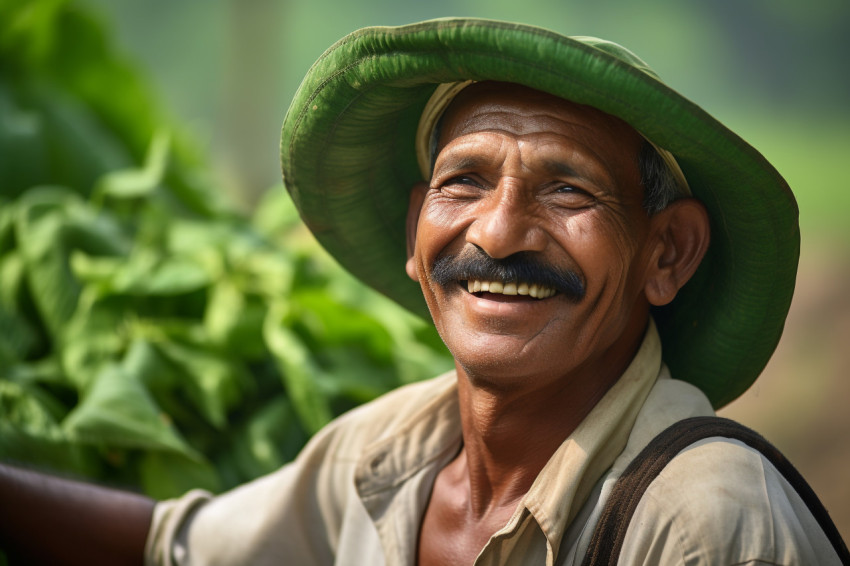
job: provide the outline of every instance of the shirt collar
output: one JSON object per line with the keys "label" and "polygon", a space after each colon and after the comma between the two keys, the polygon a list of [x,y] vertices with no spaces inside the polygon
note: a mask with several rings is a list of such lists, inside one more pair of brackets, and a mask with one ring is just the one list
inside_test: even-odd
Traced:
{"label": "shirt collar", "polygon": [[355,470],[355,486],[364,507],[374,523],[380,538],[387,564],[414,564],[420,523],[430,495],[431,488],[438,472],[452,460],[460,449],[462,439],[455,372],[448,372],[429,385],[427,400],[423,400],[423,406],[398,427],[385,432],[385,436],[366,449]]}
{"label": "shirt collar", "polygon": [[636,355],[619,380],[615,383],[553,455],[535,481],[503,532],[509,532],[519,526],[525,514],[529,512],[541,529],[549,545],[548,553],[553,560],[565,530],[581,508],[601,476],[609,469],[626,445],[638,414],[662,370],[661,343],[654,323],[651,318],[643,341]]}
{"label": "shirt collar", "polygon": [[[539,475],[506,526],[495,537],[515,532],[530,515],[536,522],[547,540],[550,559],[554,557],[566,527],[584,503],[598,480],[624,448],[637,415],[661,369],[661,343],[654,323],[651,319],[643,342],[628,368],[554,454]],[[451,371],[435,381],[436,394],[400,427],[368,448],[355,473],[355,482],[362,501],[384,540],[398,538],[400,529],[415,537],[434,477],[457,454],[462,442],[455,373]],[[400,564],[411,557],[398,555]],[[412,478],[417,478],[411,485],[404,485]]]}

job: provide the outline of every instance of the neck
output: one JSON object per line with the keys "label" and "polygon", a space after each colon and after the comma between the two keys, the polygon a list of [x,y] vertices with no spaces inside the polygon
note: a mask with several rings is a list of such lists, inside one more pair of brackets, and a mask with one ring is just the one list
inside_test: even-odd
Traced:
{"label": "neck", "polygon": [[[495,508],[513,508],[527,492],[552,455],[576,429],[629,365],[640,345],[639,339],[628,354],[617,359],[604,355],[599,363],[591,363],[555,379],[532,375],[510,380],[512,387],[496,387],[497,381],[471,372],[461,367],[457,368],[464,446],[461,454],[454,463],[456,472],[468,482],[470,511],[475,515],[482,516]],[[535,385],[540,383],[547,383],[543,388]]]}

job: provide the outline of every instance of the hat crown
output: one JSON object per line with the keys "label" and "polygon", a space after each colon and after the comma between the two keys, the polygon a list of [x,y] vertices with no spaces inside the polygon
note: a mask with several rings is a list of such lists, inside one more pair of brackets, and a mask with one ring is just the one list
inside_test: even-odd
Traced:
{"label": "hat crown", "polygon": [[617,43],[592,36],[572,36],[571,38],[588,46],[599,50],[608,55],[616,58],[630,66],[640,70],[655,79],[660,81],[661,80],[657,73],[643,60],[630,50]]}

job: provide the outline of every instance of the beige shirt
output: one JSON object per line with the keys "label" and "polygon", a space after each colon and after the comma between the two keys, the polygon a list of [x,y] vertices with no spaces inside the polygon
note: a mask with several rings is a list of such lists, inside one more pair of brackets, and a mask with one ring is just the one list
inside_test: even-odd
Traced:
{"label": "beige shirt", "polygon": [[[216,498],[200,490],[157,506],[147,546],[147,565],[272,565],[401,566],[414,564],[419,526],[436,474],[459,452],[462,440],[455,377],[454,373],[398,389],[337,419],[312,439],[293,464]],[[723,565],[742,564],[824,565],[839,564],[826,538],[799,497],[764,457],[734,440],[712,439],[696,444],[679,454],[650,486],[637,509],[624,541],[619,565]],[[554,454],[503,529],[493,535],[477,559],[475,565],[580,565],[608,492],[630,461],[655,435],[674,422],[692,416],[714,414],[706,397],[691,385],[671,379],[661,360],[661,347],[655,327],[651,324],[640,350],[626,372]]]}

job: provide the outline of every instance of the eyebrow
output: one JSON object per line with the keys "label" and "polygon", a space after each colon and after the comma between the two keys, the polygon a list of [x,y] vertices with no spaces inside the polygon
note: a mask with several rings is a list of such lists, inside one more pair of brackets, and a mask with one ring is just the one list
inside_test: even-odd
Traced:
{"label": "eyebrow", "polygon": [[[467,170],[473,170],[482,167],[488,166],[491,162],[486,155],[466,155],[457,159],[453,159],[448,165],[443,165],[440,169],[444,172],[453,172]],[[432,175],[437,172],[436,163],[432,171]]]}
{"label": "eyebrow", "polygon": [[[577,169],[562,161],[546,159],[543,163],[543,167],[545,171],[551,174],[568,176],[580,178],[584,178],[587,176],[580,173]],[[451,164],[451,170],[466,169],[472,169],[490,164],[489,158],[485,155],[472,154],[463,156],[458,159]]]}
{"label": "eyebrow", "polygon": [[475,168],[488,165],[488,160],[486,156],[473,155],[463,157],[452,164],[451,169],[462,169]]}
{"label": "eyebrow", "polygon": [[577,168],[563,161],[555,159],[545,159],[542,163],[544,170],[548,173],[554,176],[561,176],[570,177],[583,182],[589,183],[606,192],[609,192],[617,186],[616,180],[603,165],[593,160],[589,170],[586,166]]}
{"label": "eyebrow", "polygon": [[549,159],[543,161],[543,167],[546,172],[556,175],[560,175],[580,178],[584,179],[586,176],[577,171],[577,170],[563,161],[555,160],[547,160]]}

